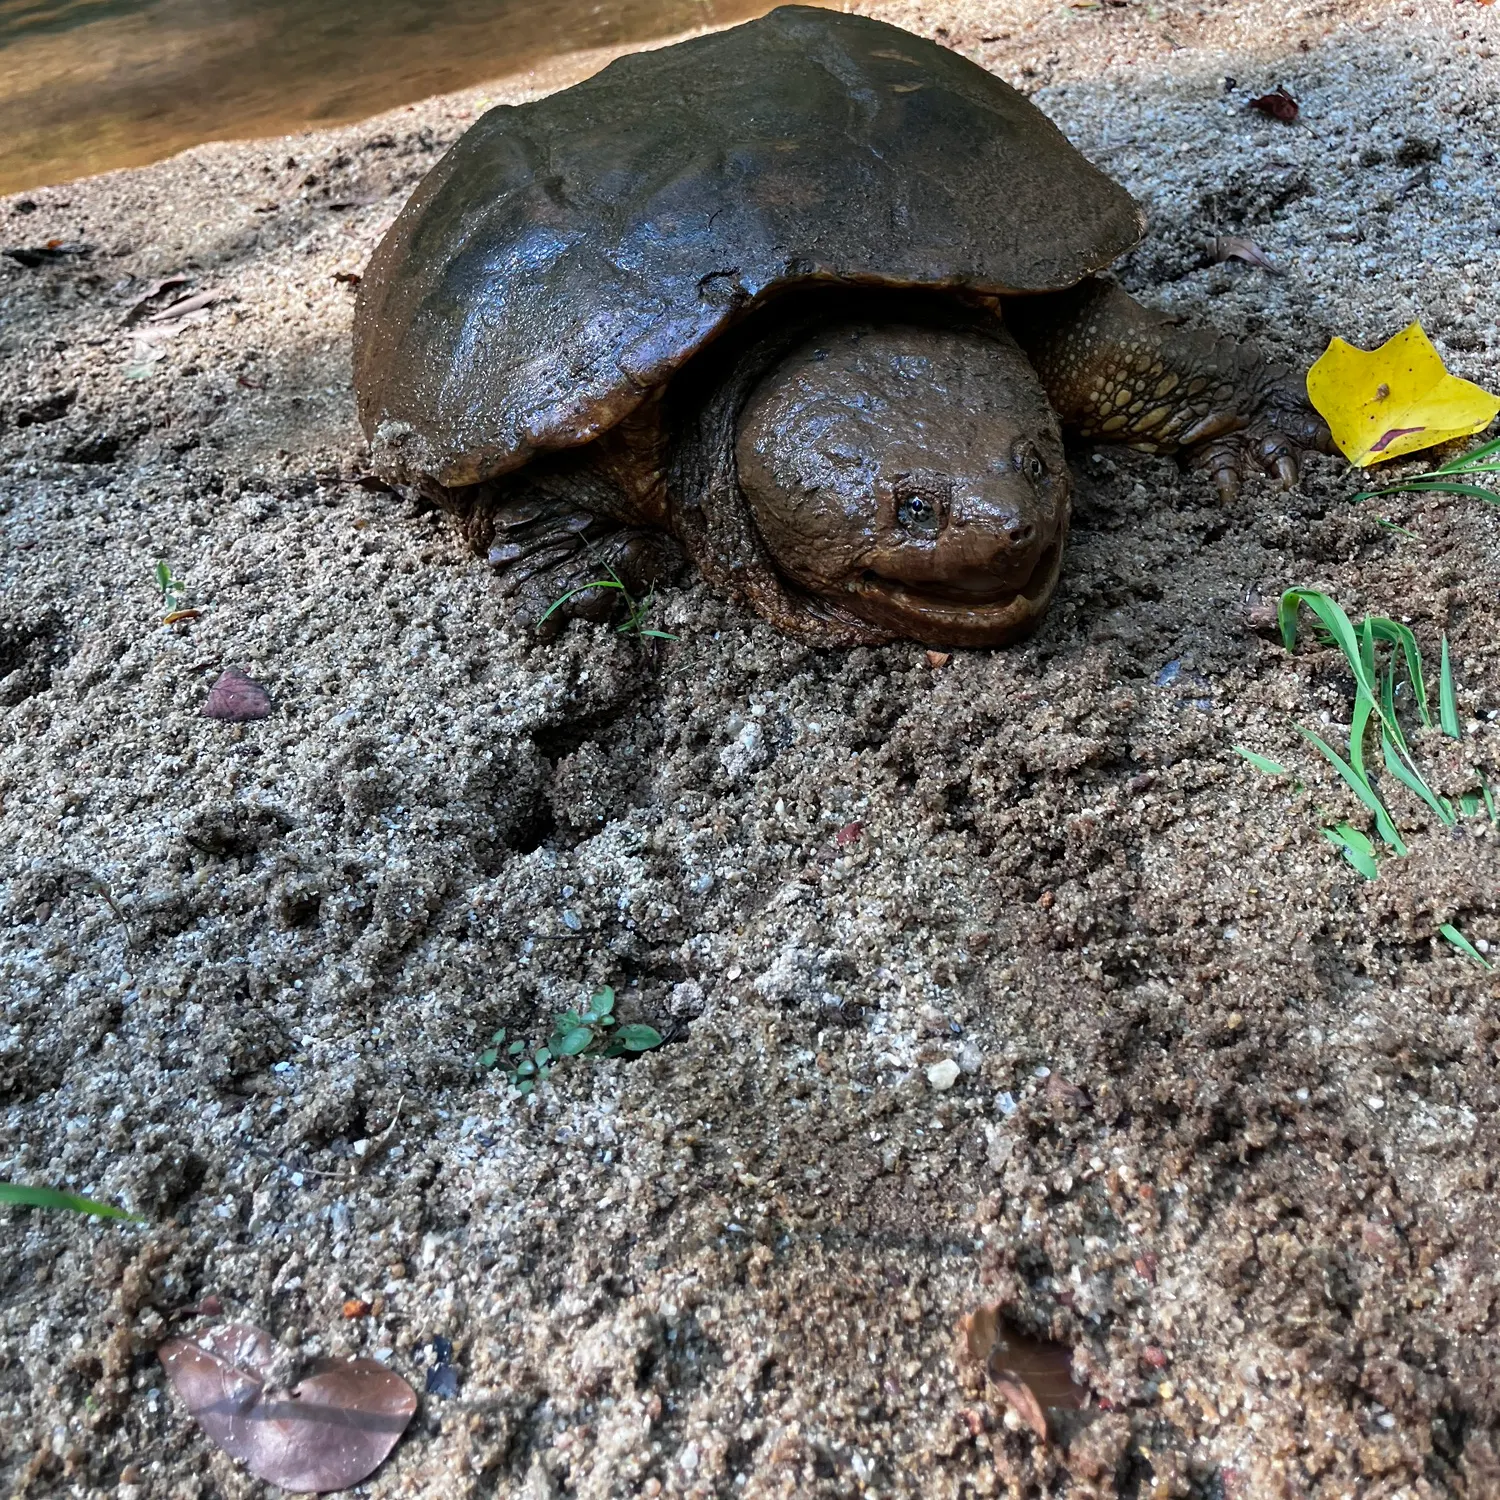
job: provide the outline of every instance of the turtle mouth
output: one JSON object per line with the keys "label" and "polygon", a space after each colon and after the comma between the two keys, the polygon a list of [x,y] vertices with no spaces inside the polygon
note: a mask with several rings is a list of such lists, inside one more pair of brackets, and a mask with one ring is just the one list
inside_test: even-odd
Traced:
{"label": "turtle mouth", "polygon": [[857,613],[879,623],[898,626],[906,635],[933,644],[997,644],[1021,634],[1040,620],[1057,585],[1061,573],[1062,542],[1056,540],[1043,551],[1022,584],[971,587],[955,584],[924,583],[919,585],[888,578],[868,568],[851,581],[851,605]]}

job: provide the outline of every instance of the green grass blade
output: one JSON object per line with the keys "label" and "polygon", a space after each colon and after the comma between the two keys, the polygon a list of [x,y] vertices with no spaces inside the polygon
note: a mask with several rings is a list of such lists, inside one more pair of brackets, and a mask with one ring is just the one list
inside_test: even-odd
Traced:
{"label": "green grass blade", "polygon": [[1460,809],[1464,817],[1472,817],[1481,811],[1484,806],[1483,799],[1477,794],[1462,794],[1459,799]]}
{"label": "green grass blade", "polygon": [[1496,437],[1484,444],[1442,465],[1437,472],[1443,473],[1467,471],[1472,472],[1474,465],[1487,460],[1492,456],[1500,455],[1500,437]]}
{"label": "green grass blade", "polygon": [[43,1187],[33,1187],[0,1181],[0,1203],[75,1212],[88,1215],[132,1222],[145,1222],[140,1216],[92,1199]]}
{"label": "green grass blade", "polygon": [[1455,949],[1465,956],[1470,958],[1487,971],[1492,970],[1493,966],[1453,924],[1444,924],[1440,926],[1439,931]]}
{"label": "green grass blade", "polygon": [[1414,633],[1409,626],[1386,617],[1373,617],[1366,621],[1376,639],[1398,646],[1402,654],[1418,712],[1424,727],[1430,727],[1431,721],[1428,692],[1420,650]]}
{"label": "green grass blade", "polygon": [[1461,730],[1457,712],[1455,688],[1451,667],[1448,640],[1445,632],[1441,639],[1441,653],[1439,687],[1439,715],[1441,728],[1446,735],[1454,739],[1461,738]]}
{"label": "green grass blade", "polygon": [[1451,805],[1432,790],[1411,765],[1400,758],[1388,735],[1381,737],[1386,768],[1433,810],[1446,826],[1453,826],[1456,821]]}
{"label": "green grass blade", "polygon": [[1409,755],[1410,750],[1396,715],[1394,696],[1396,665],[1393,657],[1388,662],[1381,684],[1381,705],[1383,730],[1397,744],[1398,748]]}
{"label": "green grass blade", "polygon": [[[1413,541],[1421,540],[1415,533],[1384,517],[1376,517],[1376,524],[1383,528],[1394,532]],[[1364,492],[1368,496],[1372,497],[1378,492]],[[1366,496],[1358,495],[1353,498],[1358,500]]]}
{"label": "green grass blade", "polygon": [[1321,831],[1324,837],[1341,851],[1348,863],[1367,879],[1374,881],[1379,872],[1373,845],[1365,835],[1350,824],[1344,823],[1333,829],[1326,828]]}
{"label": "green grass blade", "polygon": [[1386,490],[1365,493],[1373,497],[1404,493],[1439,492],[1476,498],[1488,504],[1500,506],[1500,493],[1477,486],[1446,480],[1423,482],[1414,480]]}
{"label": "green grass blade", "polygon": [[1374,815],[1377,829],[1383,839],[1398,856],[1405,856],[1408,851],[1386,807],[1369,781],[1355,771],[1353,767],[1316,733],[1299,724],[1298,731],[1324,755],[1356,796]]}
{"label": "green grass blade", "polygon": [[1239,745],[1235,745],[1231,748],[1250,763],[1254,768],[1268,775],[1282,775],[1291,774],[1290,770],[1277,762]]}
{"label": "green grass blade", "polygon": [[538,621],[538,625],[544,623],[555,611],[572,598],[596,588],[612,588],[624,591],[624,585],[617,581],[605,580],[597,580],[567,592],[551,603]]}

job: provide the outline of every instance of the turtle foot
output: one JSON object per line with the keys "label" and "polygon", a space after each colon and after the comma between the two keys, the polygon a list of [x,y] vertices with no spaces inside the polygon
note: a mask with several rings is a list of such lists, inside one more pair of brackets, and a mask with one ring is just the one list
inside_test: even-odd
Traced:
{"label": "turtle foot", "polygon": [[1335,449],[1328,426],[1308,404],[1302,379],[1282,370],[1266,370],[1263,392],[1244,427],[1214,435],[1190,449],[1188,467],[1210,475],[1222,501],[1236,498],[1243,480],[1260,472],[1276,478],[1284,490],[1293,487],[1300,478],[1303,459],[1310,452],[1334,453]]}
{"label": "turtle foot", "polygon": [[545,546],[506,567],[500,579],[500,594],[515,601],[517,617],[543,639],[553,639],[571,619],[583,619],[602,624],[618,616],[624,621],[620,629],[645,634],[651,627],[644,608],[655,588],[671,577],[681,563],[681,554],[671,540],[658,532],[619,528],[598,536],[585,528],[567,542]]}

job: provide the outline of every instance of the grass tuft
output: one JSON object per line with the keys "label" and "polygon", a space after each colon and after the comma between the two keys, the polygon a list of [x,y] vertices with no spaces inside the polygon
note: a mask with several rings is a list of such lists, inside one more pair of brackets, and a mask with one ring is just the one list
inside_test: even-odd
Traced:
{"label": "grass tuft", "polygon": [[[1446,827],[1454,827],[1461,818],[1483,815],[1497,824],[1496,798],[1482,781],[1479,793],[1460,796],[1456,803],[1438,792],[1429,782],[1398,713],[1398,698],[1407,700],[1420,728],[1434,728],[1428,683],[1419,643],[1409,626],[1383,616],[1368,616],[1356,625],[1332,596],[1314,589],[1292,589],[1283,594],[1277,612],[1282,641],[1289,651],[1295,649],[1304,607],[1315,617],[1318,638],[1337,647],[1354,677],[1356,692],[1346,753],[1306,725],[1296,725],[1298,732],[1321,754],[1371,816],[1380,844],[1346,821],[1321,830],[1324,838],[1366,879],[1377,879],[1382,857],[1403,857],[1410,851],[1389,806],[1381,770],[1412,793]],[[1454,741],[1463,738],[1447,635],[1442,636],[1437,688],[1437,728]],[[1233,749],[1265,774],[1290,774],[1287,767],[1237,744]],[[1455,926],[1446,925],[1438,930],[1461,952],[1491,967]],[[1374,769],[1366,759],[1371,732],[1377,736],[1382,769]],[[1480,453],[1500,451],[1500,439]]]}

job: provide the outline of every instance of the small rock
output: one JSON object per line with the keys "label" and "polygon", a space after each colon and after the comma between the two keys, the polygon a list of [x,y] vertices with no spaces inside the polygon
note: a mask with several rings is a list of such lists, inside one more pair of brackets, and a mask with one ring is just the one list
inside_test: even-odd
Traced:
{"label": "small rock", "polygon": [[956,1060],[949,1058],[933,1064],[927,1070],[927,1077],[932,1088],[938,1092],[946,1092],[952,1088],[961,1074],[962,1069]]}

